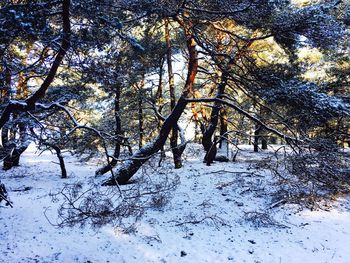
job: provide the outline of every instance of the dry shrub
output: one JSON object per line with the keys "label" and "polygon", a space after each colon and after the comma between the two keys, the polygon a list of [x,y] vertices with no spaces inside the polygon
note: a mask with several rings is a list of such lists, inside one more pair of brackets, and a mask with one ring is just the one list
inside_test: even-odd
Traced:
{"label": "dry shrub", "polygon": [[274,202],[284,201],[280,203],[295,203],[311,209],[315,208],[319,208],[321,203],[333,199],[335,195],[342,194],[350,192],[350,180],[349,157],[340,149],[335,145],[326,140],[317,140],[312,142],[306,147],[301,147],[298,152],[285,152],[282,156],[278,154],[268,162],[264,162],[264,168],[268,168],[276,180],[277,190],[274,197]]}

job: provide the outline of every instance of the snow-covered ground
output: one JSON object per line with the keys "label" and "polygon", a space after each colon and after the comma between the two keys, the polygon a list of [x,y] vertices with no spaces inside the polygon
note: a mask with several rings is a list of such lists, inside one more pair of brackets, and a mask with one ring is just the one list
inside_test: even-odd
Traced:
{"label": "snow-covered ground", "polygon": [[[0,261],[5,263],[26,262],[173,262],[304,262],[312,263],[329,262],[343,263],[350,262],[349,252],[350,242],[350,201],[348,197],[336,202],[329,211],[313,211],[305,210],[298,213],[293,207],[268,209],[270,204],[268,175],[262,171],[256,170],[254,176],[245,172],[252,171],[250,160],[263,158],[269,153],[253,154],[250,148],[238,155],[238,161],[234,163],[215,163],[209,167],[205,166],[200,159],[195,156],[187,158],[184,168],[170,173],[179,175],[180,183],[168,205],[163,210],[149,209],[137,225],[136,233],[128,234],[123,233],[110,226],[105,226],[98,230],[76,227],[59,229],[50,224],[44,215],[54,222],[58,203],[52,203],[48,192],[56,192],[66,184],[93,177],[96,166],[92,164],[82,164],[72,157],[66,158],[69,179],[60,179],[60,172],[54,156],[47,152],[39,156],[35,152],[35,148],[32,146],[24,155],[20,167],[7,172],[1,171],[1,179],[7,186],[14,208],[6,207],[2,203],[0,209]],[[259,214],[269,215],[266,219],[270,226],[256,226],[266,222],[245,220]]]}

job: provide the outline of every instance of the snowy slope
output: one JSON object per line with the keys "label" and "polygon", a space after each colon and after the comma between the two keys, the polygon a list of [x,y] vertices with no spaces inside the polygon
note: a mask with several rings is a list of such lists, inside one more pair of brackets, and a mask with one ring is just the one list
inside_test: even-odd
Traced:
{"label": "snowy slope", "polygon": [[[70,228],[58,229],[50,224],[44,214],[54,223],[56,216],[57,203],[52,203],[48,193],[57,191],[67,183],[93,177],[96,166],[92,164],[82,164],[72,157],[66,157],[69,179],[60,179],[60,172],[54,156],[47,152],[39,156],[34,152],[36,147],[32,146],[24,155],[21,166],[11,171],[1,171],[1,179],[7,186],[14,208],[0,206],[0,263],[25,262],[216,262],[330,262],[343,263],[350,262],[348,254],[350,241],[350,202],[348,197],[336,203],[330,211],[307,211],[297,212],[293,207],[268,209],[270,205],[268,175],[256,169],[254,176],[246,172],[252,172],[250,159],[262,159],[269,153],[253,154],[249,148],[239,155],[237,163],[228,163],[224,165],[216,163],[209,167],[205,166],[197,156],[188,156],[184,168],[171,172],[179,174],[181,182],[169,204],[162,210],[148,210],[137,226],[136,232],[132,234],[125,234],[108,225],[96,231],[89,228]],[[267,213],[270,227],[260,227],[245,219],[256,212]]]}

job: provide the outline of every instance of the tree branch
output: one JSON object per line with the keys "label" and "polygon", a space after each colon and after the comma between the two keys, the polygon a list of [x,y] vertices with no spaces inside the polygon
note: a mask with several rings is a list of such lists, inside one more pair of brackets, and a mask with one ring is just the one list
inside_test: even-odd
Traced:
{"label": "tree branch", "polygon": [[260,125],[266,130],[271,132],[282,138],[288,142],[304,142],[298,138],[294,138],[287,135],[275,129],[268,126],[262,121],[258,118],[252,115],[246,111],[236,105],[232,103],[219,98],[199,98],[197,99],[186,99],[187,102],[219,102],[228,106],[234,109],[241,114],[247,117],[256,123]]}
{"label": "tree branch", "polygon": [[66,53],[70,46],[71,27],[70,20],[70,15],[69,11],[70,7],[70,0],[63,0],[62,13],[63,32],[62,34],[61,45],[52,65],[44,81],[38,90],[28,98],[24,101],[11,101],[7,106],[2,113],[0,120],[0,129],[5,125],[10,118],[11,113],[16,112],[23,112],[35,109],[35,103],[40,99],[44,97],[49,87],[53,81],[56,75],[58,69]]}

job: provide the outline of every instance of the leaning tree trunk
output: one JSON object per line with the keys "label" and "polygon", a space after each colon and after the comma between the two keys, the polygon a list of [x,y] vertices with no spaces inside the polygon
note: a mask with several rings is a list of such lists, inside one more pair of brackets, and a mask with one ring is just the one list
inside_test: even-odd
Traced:
{"label": "leaning tree trunk", "polygon": [[[174,76],[172,64],[172,48],[171,44],[169,27],[169,23],[168,19],[165,19],[165,37],[167,49],[167,58],[168,76],[169,80],[170,102],[171,111],[175,108],[176,102],[174,82]],[[178,129],[174,126],[171,131],[171,136],[170,140],[171,150],[172,150],[175,169],[178,169],[182,167],[182,163],[181,156],[183,152],[183,146],[181,149],[178,145]]]}
{"label": "leaning tree trunk", "polygon": [[172,128],[177,125],[179,119],[188,104],[187,99],[192,89],[195,78],[197,74],[198,64],[196,45],[191,29],[182,21],[177,21],[182,25],[185,30],[187,40],[186,42],[189,53],[188,70],[187,77],[183,92],[171,113],[165,120],[161,128],[158,136],[152,141],[134,153],[132,157],[121,165],[115,172],[116,177],[112,177],[103,183],[103,185],[107,185],[126,184],[130,179],[148,159],[150,159],[152,155],[158,152],[163,147]]}

